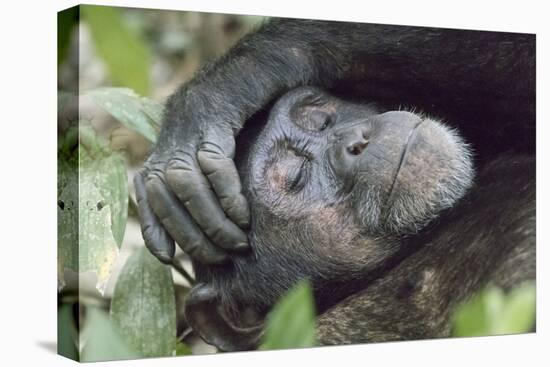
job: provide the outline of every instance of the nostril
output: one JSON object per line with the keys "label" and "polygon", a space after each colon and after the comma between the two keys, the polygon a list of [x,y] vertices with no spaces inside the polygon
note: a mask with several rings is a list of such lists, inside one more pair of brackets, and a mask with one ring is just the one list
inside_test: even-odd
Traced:
{"label": "nostril", "polygon": [[352,144],[347,147],[347,152],[352,155],[354,155],[356,156],[361,154],[368,144],[368,141],[360,141],[362,142],[357,142]]}

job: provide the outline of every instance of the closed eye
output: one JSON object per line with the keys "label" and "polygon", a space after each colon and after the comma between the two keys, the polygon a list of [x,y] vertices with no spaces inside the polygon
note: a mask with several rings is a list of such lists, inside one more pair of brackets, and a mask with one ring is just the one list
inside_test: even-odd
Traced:
{"label": "closed eye", "polygon": [[288,191],[293,192],[297,192],[301,190],[305,185],[307,181],[308,172],[309,168],[309,160],[304,157],[300,157],[302,158],[300,163],[293,164],[290,168],[287,175],[287,180],[286,187]]}
{"label": "closed eye", "polygon": [[311,120],[311,124],[314,126],[313,130],[323,131],[329,127],[332,123],[332,116],[328,113],[324,111],[316,109],[317,110],[314,110],[310,113],[309,118]]}

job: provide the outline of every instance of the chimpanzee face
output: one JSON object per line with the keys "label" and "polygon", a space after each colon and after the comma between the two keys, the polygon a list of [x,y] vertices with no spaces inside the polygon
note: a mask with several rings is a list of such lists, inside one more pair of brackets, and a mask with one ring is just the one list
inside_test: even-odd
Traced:
{"label": "chimpanzee face", "polygon": [[312,282],[319,311],[347,293],[354,282],[361,281],[393,259],[405,243],[403,237],[416,231],[458,200],[471,185],[473,173],[469,150],[460,137],[440,123],[424,116],[402,111],[380,113],[372,106],[346,102],[315,88],[304,87],[293,90],[279,99],[270,112],[267,123],[239,167],[247,198],[251,206],[251,228],[249,236],[252,252],[235,256],[230,263],[222,266],[206,266],[196,262],[195,269],[199,284],[187,298],[187,319],[206,340],[220,346],[229,339],[251,344],[258,336],[259,322],[276,300],[297,281],[306,278]]}
{"label": "chimpanzee face", "polygon": [[440,123],[424,116],[402,111],[379,113],[371,106],[345,102],[314,88],[297,88],[281,98],[271,111],[268,123],[250,153],[248,177],[244,180],[253,204],[267,210],[272,216],[301,221],[310,217],[324,227],[323,218],[329,219],[332,214],[350,217],[357,230],[372,236],[390,236],[415,232],[444,209],[453,205],[465,192],[472,180],[472,168],[469,151],[460,138],[452,131]]}

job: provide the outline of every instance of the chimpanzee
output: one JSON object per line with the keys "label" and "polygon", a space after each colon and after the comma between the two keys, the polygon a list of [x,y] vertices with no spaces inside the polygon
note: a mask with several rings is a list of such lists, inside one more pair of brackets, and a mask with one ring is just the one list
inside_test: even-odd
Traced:
{"label": "chimpanzee", "polygon": [[[269,231],[261,233],[249,227],[249,211],[234,161],[235,139],[250,117],[292,88],[303,85],[320,86],[347,100],[376,101],[392,110],[415,107],[430,115],[442,118],[450,125],[458,127],[475,152],[475,163],[480,173],[479,179],[465,204],[436,220],[436,231],[424,231],[431,235],[419,246],[407,246],[411,254],[396,257],[420,264],[419,253],[454,272],[465,274],[476,264],[468,250],[455,258],[451,255],[455,249],[463,248],[489,255],[478,262],[489,269],[498,268],[500,252],[488,244],[522,235],[524,241],[534,229],[532,221],[534,174],[532,160],[523,156],[535,156],[535,35],[289,19],[274,19],[243,39],[234,48],[216,62],[207,66],[169,99],[163,126],[153,152],[135,181],[143,234],[147,246],[160,260],[169,263],[174,255],[174,239],[197,263],[210,264],[210,270],[233,267],[246,256],[257,256],[249,248],[249,243],[271,235]],[[349,270],[346,277],[335,283],[335,300],[357,291],[365,275]],[[395,264],[386,264],[380,270],[369,272],[373,284],[360,292],[368,292],[360,300],[376,297],[369,292],[378,283],[403,277],[384,277],[385,271],[400,273]],[[477,283],[458,276],[440,284],[442,289],[464,286],[464,294],[472,293]],[[410,230],[418,218],[420,224],[436,212],[428,208],[410,223],[393,222],[395,230]],[[486,234],[488,209],[495,211],[489,218],[499,229]],[[437,300],[448,305],[457,299],[443,292]],[[329,297],[319,296],[322,311],[334,303]],[[336,328],[346,322],[342,314],[330,324]],[[527,211],[528,224],[513,218]],[[292,263],[291,268],[299,273],[307,264]],[[195,291],[195,300],[213,292]],[[284,221],[270,223],[274,227],[293,224]],[[321,221],[317,227],[321,234],[326,227]],[[517,213],[508,208],[517,202]],[[505,152],[509,158],[494,160]],[[444,334],[441,324],[433,330]],[[218,323],[219,331],[231,333]],[[391,321],[395,315],[388,314],[386,320]],[[228,344],[227,349],[239,348]]]}
{"label": "chimpanzee", "polygon": [[448,335],[452,307],[491,281],[507,288],[534,277],[534,161],[527,156],[501,157],[486,165],[479,179],[482,184],[462,202],[458,201],[472,185],[473,170],[469,148],[455,132],[430,117],[403,111],[381,112],[372,106],[346,102],[311,87],[302,87],[290,92],[279,100],[270,112],[268,121],[246,153],[239,152],[238,166],[252,214],[251,254],[236,257],[229,264],[212,266],[195,263],[198,285],[187,298],[187,320],[207,341],[225,350],[254,348],[262,333],[262,319],[279,297],[300,279],[309,279],[313,285],[319,315],[319,339],[324,344],[422,338]]}

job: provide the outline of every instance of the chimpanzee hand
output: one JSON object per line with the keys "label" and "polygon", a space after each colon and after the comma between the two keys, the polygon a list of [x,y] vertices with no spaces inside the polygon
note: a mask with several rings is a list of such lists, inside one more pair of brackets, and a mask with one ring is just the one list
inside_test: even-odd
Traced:
{"label": "chimpanzee hand", "polygon": [[[163,125],[153,152],[134,180],[143,236],[147,247],[157,258],[166,263],[171,262],[175,251],[175,242],[194,259],[206,264],[218,264],[227,260],[229,255],[248,248],[247,237],[243,231],[249,224],[249,211],[247,202],[241,192],[241,184],[233,159],[235,151],[235,138],[247,119],[278,95],[295,86],[310,81],[315,82],[319,71],[324,75],[333,75],[330,67],[317,68],[309,61],[318,59],[307,52],[298,52],[292,48],[294,37],[289,37],[282,29],[291,34],[301,34],[303,29],[302,21],[290,20],[277,20],[265,25],[261,30],[246,37],[224,57],[205,68],[189,83],[174,94],[167,103]],[[284,47],[274,55],[273,43],[282,45],[287,42],[289,47]],[[313,34],[321,34],[313,22],[309,30]],[[326,56],[318,60],[328,60]]]}
{"label": "chimpanzee hand", "polygon": [[[134,180],[143,236],[147,247],[157,258],[166,263],[171,262],[175,249],[174,240],[191,257],[203,263],[210,264],[223,263],[228,257],[226,252],[248,249],[247,238],[242,229],[248,227],[249,215],[248,205],[241,191],[241,185],[233,159],[235,148],[234,134],[232,128],[223,118],[207,105],[207,99],[193,98],[187,88],[174,96],[168,104],[165,122],[154,151]],[[211,111],[210,115],[202,114],[207,110]]]}

